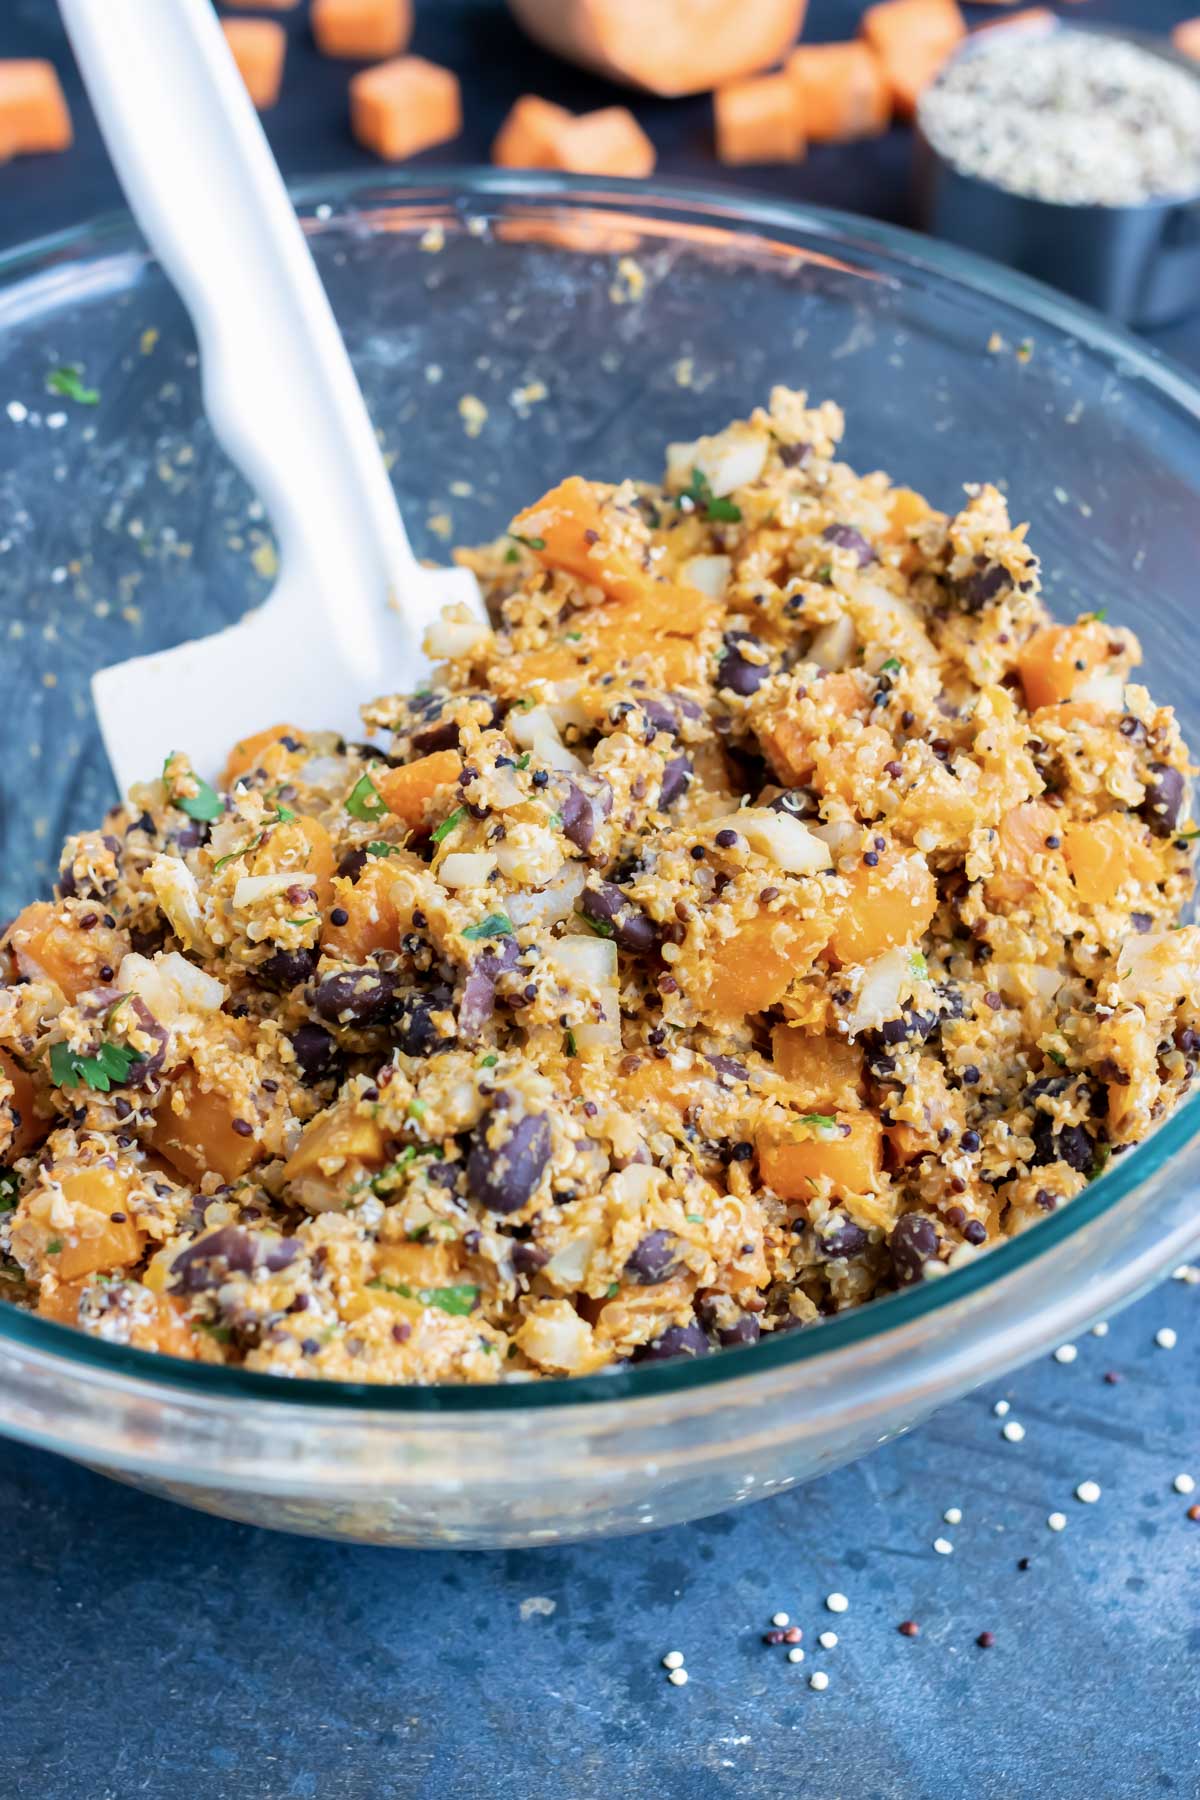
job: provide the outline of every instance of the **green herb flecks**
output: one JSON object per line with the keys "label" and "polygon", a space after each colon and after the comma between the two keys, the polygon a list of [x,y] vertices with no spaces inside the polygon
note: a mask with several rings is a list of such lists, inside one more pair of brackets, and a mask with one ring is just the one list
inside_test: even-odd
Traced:
{"label": "green herb flecks", "polygon": [[466,817],[466,808],[458,807],[439,824],[431,834],[434,843],[440,844]]}
{"label": "green herb flecks", "polygon": [[891,676],[901,673],[903,665],[897,657],[889,657],[880,667],[879,674]]}
{"label": "green herb flecks", "polygon": [[376,840],[368,843],[365,847],[368,855],[374,857],[385,858],[398,853],[400,847],[381,840]]}
{"label": "green herb flecks", "polygon": [[1047,1053],[1051,1061],[1060,1067],[1064,1068],[1068,1066],[1068,1060],[1065,1054],[1056,1049],[1050,1049]]}
{"label": "green herb flecks", "polygon": [[571,1059],[577,1058],[578,1053],[577,1042],[574,1032],[568,1029],[564,1036],[564,1054]]}
{"label": "green herb flecks", "polygon": [[0,1166],[0,1214],[7,1213],[15,1208],[19,1193],[19,1179],[12,1170]]}
{"label": "green herb flecks", "polygon": [[545,550],[546,542],[544,538],[539,536],[525,536],[515,533],[507,534],[518,544],[522,545],[531,552],[540,552]]}
{"label": "green herb flecks", "polygon": [[82,1056],[72,1051],[66,1042],[53,1045],[50,1052],[51,1079],[56,1086],[63,1087],[84,1085],[95,1091],[108,1092],[113,1084],[121,1085],[126,1081],[133,1067],[146,1059],[142,1053],[131,1048],[104,1041],[93,1056]]}
{"label": "green herb flecks", "polygon": [[84,385],[82,364],[60,366],[48,372],[45,383],[48,393],[71,400],[82,405],[93,406],[99,403],[100,394],[97,389]]}
{"label": "green herb flecks", "polygon": [[608,1286],[606,1292],[606,1298],[614,1298],[620,1291],[620,1284],[614,1280]]}
{"label": "green herb flecks", "polygon": [[531,752],[525,751],[516,761],[515,766],[520,772],[528,769],[531,758]]}
{"label": "green herb flecks", "polygon": [[355,785],[345,803],[346,810],[351,816],[364,822],[375,823],[389,812],[386,803],[376,788],[369,774],[364,774]]}
{"label": "green herb flecks", "polygon": [[798,1123],[809,1127],[824,1129],[831,1129],[836,1128],[837,1122],[835,1117],[819,1113],[809,1113],[799,1116]]}
{"label": "green herb flecks", "polygon": [[1108,1145],[1097,1145],[1093,1162],[1089,1174],[1089,1180],[1095,1181],[1103,1174],[1111,1158],[1112,1151]]}
{"label": "green herb flecks", "polygon": [[480,1062],[479,1067],[484,1068],[490,1068],[494,1067],[498,1064],[499,1058],[497,1054],[493,1053],[483,1057]]}
{"label": "green herb flecks", "polygon": [[57,1238],[49,1241],[46,1246],[46,1254],[52,1256],[61,1254],[64,1247],[63,1240]]}
{"label": "green herb flecks", "polygon": [[464,929],[462,935],[465,939],[474,940],[514,936],[514,929],[509,918],[504,913],[491,913],[475,924]]}
{"label": "green herb flecks", "polygon": [[924,955],[919,951],[912,951],[909,956],[908,963],[910,975],[917,980],[923,980],[927,978],[929,973],[928,964]]}
{"label": "green herb flecks", "polygon": [[[224,814],[224,802],[216,791],[199,777],[193,774],[192,778],[197,786],[197,795],[188,797],[172,797],[171,804],[195,821],[211,822]],[[165,760],[163,767],[164,778],[172,760],[180,753],[172,751]]]}
{"label": "green herb flecks", "polygon": [[577,911],[576,916],[594,935],[611,939],[614,935],[614,927],[609,921],[593,918],[582,912]]}
{"label": "green herb flecks", "polygon": [[456,1316],[466,1316],[473,1310],[478,1301],[479,1287],[471,1284],[462,1284],[438,1288],[415,1288],[403,1283],[393,1284],[378,1278],[368,1283],[369,1287],[382,1290],[404,1298],[418,1301],[421,1305],[434,1308]]}
{"label": "green herb flecks", "polygon": [[726,498],[719,498],[714,495],[708,478],[699,467],[692,467],[690,485],[683,491],[681,498],[690,500],[695,507],[703,510],[708,520],[715,522],[741,522],[742,510],[732,501]]}

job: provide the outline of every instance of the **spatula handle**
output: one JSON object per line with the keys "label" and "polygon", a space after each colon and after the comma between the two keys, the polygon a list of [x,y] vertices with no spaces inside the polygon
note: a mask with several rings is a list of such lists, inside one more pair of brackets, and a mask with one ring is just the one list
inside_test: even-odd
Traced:
{"label": "spatula handle", "polygon": [[390,589],[403,601],[413,558],[361,393],[312,259],[263,131],[208,0],[61,0],[62,13],[104,136],[131,208],[193,319],[200,343],[206,411],[222,444],[266,504],[286,559],[303,557],[324,592],[337,595],[339,609],[358,607],[377,616]]}

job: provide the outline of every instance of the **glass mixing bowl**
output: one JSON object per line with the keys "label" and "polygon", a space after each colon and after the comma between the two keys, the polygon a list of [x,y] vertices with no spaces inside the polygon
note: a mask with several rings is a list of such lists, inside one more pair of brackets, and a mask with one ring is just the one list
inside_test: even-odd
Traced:
{"label": "glass mixing bowl", "polygon": [[[858,219],[697,191],[495,173],[332,183],[299,197],[311,243],[388,454],[406,518],[422,552],[493,536],[520,505],[571,470],[608,479],[659,472],[663,447],[742,416],[779,381],[837,400],[848,410],[847,457],[861,468],[881,467],[953,510],[965,480],[998,480],[1042,556],[1049,598],[1061,613],[1102,607],[1142,633],[1149,682],[1200,745],[1200,681],[1194,648],[1200,542],[1200,389],[1180,371],[1069,301],[966,254]],[[0,1429],[156,1491],[231,1517],[331,1537],[420,1545],[527,1545],[662,1526],[758,1498],[821,1473],[914,1425],[939,1404],[1047,1349],[1138,1294],[1200,1241],[1200,1096],[1066,1208],[962,1270],[808,1329],[694,1362],[627,1368],[585,1379],[466,1389],[387,1390],[259,1376],[144,1355],[0,1306]],[[96,666],[215,628],[266,592],[274,553],[260,510],[215,445],[203,417],[193,335],[177,300],[127,220],[110,219],[0,261],[0,534],[2,915],[49,883],[61,834],[96,821],[113,796],[87,696]],[[45,392],[46,371],[78,362],[100,398],[91,408]]]}

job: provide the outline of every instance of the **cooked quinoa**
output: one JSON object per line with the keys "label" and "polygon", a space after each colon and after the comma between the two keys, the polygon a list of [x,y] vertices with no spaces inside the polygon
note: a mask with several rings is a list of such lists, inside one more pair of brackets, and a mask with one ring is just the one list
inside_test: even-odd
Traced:
{"label": "cooked quinoa", "polygon": [[947,518],[912,491],[834,460],[842,414],[782,388],[748,421],[670,451],[663,487],[566,481],[522,514],[499,545],[461,557],[481,577],[493,625],[450,615],[431,633],[432,685],[367,705],[363,745],[283,724],[235,747],[217,791],[178,752],[96,830],[67,841],[55,900],[27,906],[0,947],[0,1249],[15,1300],[110,1341],[278,1374],[417,1384],[571,1374],[755,1341],[957,1267],[1061,1206],[1175,1108],[1195,1073],[1200,926],[1176,927],[1192,895],[1189,760],[1173,715],[1136,682],[1137,639],[1098,615],[1055,626],[1040,599],[1038,562],[994,487],[968,487],[964,510]]}

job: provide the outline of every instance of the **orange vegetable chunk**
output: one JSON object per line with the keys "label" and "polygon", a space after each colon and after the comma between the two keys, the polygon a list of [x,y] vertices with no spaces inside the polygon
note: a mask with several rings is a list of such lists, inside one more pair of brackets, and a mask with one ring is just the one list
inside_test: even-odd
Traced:
{"label": "orange vegetable chunk", "polygon": [[319,1115],[307,1125],[297,1148],[286,1164],[283,1172],[285,1181],[321,1174],[321,1164],[356,1162],[379,1168],[386,1159],[386,1144],[382,1130],[374,1119],[343,1105],[331,1108]]}
{"label": "orange vegetable chunk", "polygon": [[496,165],[532,168],[551,168],[560,166],[558,144],[563,129],[572,122],[572,116],[565,108],[535,95],[523,95],[516,101],[504,121],[492,146],[492,160]]}
{"label": "orange vegetable chunk", "polygon": [[1078,688],[1107,663],[1109,656],[1109,634],[1099,621],[1090,620],[1074,625],[1055,625],[1039,629],[1025,643],[1017,659],[1028,710],[1070,701]]}
{"label": "orange vegetable chunk", "polygon": [[814,1036],[782,1023],[774,1028],[772,1034],[772,1053],[775,1069],[784,1080],[809,1093],[824,1099],[834,1099],[856,1092],[862,1080],[863,1057],[860,1046],[845,1039],[826,1035]]}
{"label": "orange vegetable chunk", "polygon": [[0,1048],[0,1073],[11,1085],[12,1093],[0,1112],[0,1158],[6,1161],[27,1155],[48,1133],[50,1121],[41,1119],[35,1109],[35,1091],[30,1077],[8,1051]]}
{"label": "orange vegetable chunk", "polygon": [[891,948],[916,943],[931,924],[937,905],[936,882],[923,856],[916,852],[904,854],[884,851],[876,868],[861,862],[850,877],[850,897],[833,933],[829,948],[841,964],[867,963]]}
{"label": "orange vegetable chunk", "polygon": [[425,804],[440,786],[456,781],[462,768],[462,759],[457,751],[448,749],[434,752],[416,761],[396,768],[373,772],[372,781],[390,811],[401,819],[413,832],[423,832],[426,825]]}
{"label": "orange vegetable chunk", "polygon": [[881,62],[869,45],[859,41],[799,46],[787,60],[786,69],[797,102],[800,127],[809,142],[844,142],[875,136],[886,130],[891,120],[892,96]]}
{"label": "orange vegetable chunk", "polygon": [[261,767],[268,774],[278,774],[291,754],[279,741],[286,738],[299,743],[304,736],[297,727],[289,724],[279,724],[253,734],[235,744],[230,751],[221,779],[222,789],[229,790],[241,776]]}
{"label": "orange vegetable chunk", "polygon": [[41,976],[53,982],[70,1002],[82,993],[101,984],[100,969],[118,966],[129,945],[126,937],[101,922],[88,931],[80,930],[69,913],[52,902],[35,902],[25,907],[9,927],[5,938],[15,954],[21,973],[31,977]]}
{"label": "orange vegetable chunk", "polygon": [[728,165],[787,163],[802,159],[805,149],[805,133],[795,85],[786,73],[775,73],[738,82],[718,89],[713,99],[718,160]]}
{"label": "orange vegetable chunk", "polygon": [[986,883],[989,898],[996,904],[1018,905],[1035,891],[1038,884],[1037,859],[1049,857],[1052,853],[1047,843],[1048,838],[1061,835],[1061,820],[1057,811],[1043,801],[1029,801],[1010,809],[1001,820],[999,826],[999,854],[996,858],[996,872]]}
{"label": "orange vegetable chunk", "polygon": [[699,93],[767,67],[781,57],[799,35],[807,0],[653,0],[652,6],[645,0],[511,0],[513,13],[535,39],[555,53],[613,80],[666,96]]}
{"label": "orange vegetable chunk", "polygon": [[400,161],[457,136],[462,128],[461,92],[457,77],[451,72],[414,55],[383,62],[354,76],[350,84],[352,132],[359,143],[385,161]]}
{"label": "orange vegetable chunk", "polygon": [[757,1141],[760,1171],[764,1183],[786,1200],[812,1200],[815,1183],[823,1177],[831,1181],[835,1195],[866,1193],[873,1188],[882,1166],[882,1127],[872,1113],[858,1112],[837,1116],[837,1134],[826,1136],[825,1126],[772,1128],[762,1134]]}
{"label": "orange vegetable chunk", "polygon": [[1145,842],[1142,828],[1115,814],[1110,814],[1091,821],[1067,825],[1063,830],[1063,850],[1078,893],[1085,902],[1097,905],[1112,904],[1126,883],[1152,886],[1161,873],[1159,861],[1151,847]]}
{"label": "orange vegetable chunk", "polygon": [[334,925],[327,915],[321,937],[322,951],[357,967],[363,965],[371,952],[377,949],[398,950],[401,928],[395,905],[389,894],[396,879],[388,858],[370,858],[356,883],[342,876],[333,881],[332,905],[348,914],[346,924]]}
{"label": "orange vegetable chunk", "polygon": [[708,945],[693,993],[698,1005],[706,1011],[728,1015],[743,1015],[764,1010],[781,1000],[794,980],[809,969],[828,939],[829,921],[821,917],[810,918],[784,912],[763,914],[747,921],[730,937]]}
{"label": "orange vegetable chunk", "polygon": [[62,1280],[69,1281],[101,1271],[132,1266],[140,1260],[145,1236],[128,1217],[115,1220],[110,1215],[125,1212],[129,1187],[127,1177],[103,1165],[95,1165],[61,1177],[62,1194],[76,1216],[74,1226],[57,1231],[51,1242],[62,1245],[60,1250],[47,1249],[47,1264]]}
{"label": "orange vegetable chunk", "polygon": [[412,35],[413,21],[412,0],[312,0],[310,19],[317,48],[328,57],[364,60],[379,60],[398,56],[406,49]]}
{"label": "orange vegetable chunk", "polygon": [[287,45],[286,33],[282,25],[275,21],[259,19],[222,21],[222,27],[235,61],[256,109],[267,110],[277,102],[280,91]]}
{"label": "orange vegetable chunk", "polygon": [[[225,1182],[238,1180],[265,1154],[264,1147],[252,1136],[244,1136],[234,1130],[234,1104],[224,1092],[202,1088],[196,1071],[188,1066],[169,1085],[158,1107],[149,1141],[153,1148],[189,1181],[199,1181],[205,1173],[216,1172]],[[171,1102],[176,1095],[182,1099],[182,1110],[175,1110]]]}
{"label": "orange vegetable chunk", "polygon": [[897,113],[906,118],[913,115],[920,92],[934,78],[952,50],[966,36],[966,25],[956,0],[881,0],[868,8],[861,21],[861,34],[880,58]]}
{"label": "orange vegetable chunk", "polygon": [[57,152],[68,148],[73,140],[71,117],[55,68],[50,62],[38,59],[12,59],[0,61],[0,160],[15,155]]}
{"label": "orange vegetable chunk", "polygon": [[562,128],[557,137],[555,167],[577,173],[638,178],[652,174],[657,155],[652,143],[627,107],[611,106],[573,118]]}

